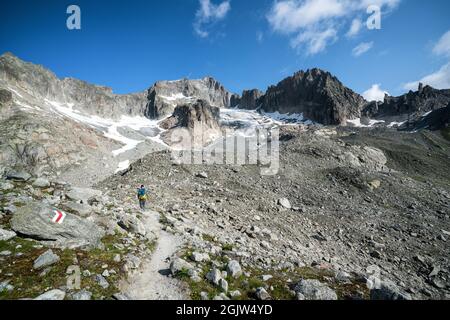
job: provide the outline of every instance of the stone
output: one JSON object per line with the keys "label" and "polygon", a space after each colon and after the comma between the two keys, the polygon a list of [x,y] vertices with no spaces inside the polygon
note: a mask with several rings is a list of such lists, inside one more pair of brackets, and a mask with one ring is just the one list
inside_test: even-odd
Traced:
{"label": "stone", "polygon": [[270,300],[271,298],[271,297],[267,291],[262,287],[260,287],[256,289],[255,295],[258,300]]}
{"label": "stone", "polygon": [[114,293],[112,297],[116,300],[121,300],[119,301],[126,300],[132,300],[131,297],[130,298],[127,294],[121,293]]}
{"label": "stone", "polygon": [[232,260],[228,262],[227,266],[227,270],[231,277],[236,278],[238,278],[241,274],[242,276],[242,269],[238,261],[234,260]]}
{"label": "stone", "polygon": [[228,291],[228,282],[224,279],[223,278],[219,280],[219,286],[223,292],[224,291],[226,294]]}
{"label": "stone", "polygon": [[294,290],[297,294],[300,293],[304,296],[306,300],[337,300],[337,295],[334,290],[330,288],[325,284],[320,282],[319,280],[311,279],[303,279],[295,285]]}
{"label": "stone", "polygon": [[0,283],[0,293],[3,292],[10,292],[14,290],[14,288],[10,283],[11,280],[5,280],[1,282]]}
{"label": "stone", "polygon": [[278,200],[278,205],[279,205],[286,209],[291,209],[291,205],[289,200],[286,198],[281,198],[279,199]]}
{"label": "stone", "polygon": [[0,256],[8,256],[12,254],[12,252],[8,250],[5,250],[0,252]]}
{"label": "stone", "polygon": [[98,285],[104,289],[106,289],[111,285],[108,282],[102,275],[98,274],[96,275],[95,275],[94,279],[98,284]]}
{"label": "stone", "polygon": [[384,281],[380,281],[378,286],[370,290],[370,299],[373,300],[411,300],[410,295],[403,291],[396,285],[392,282],[388,280]]}
{"label": "stone", "polygon": [[66,194],[66,196],[69,200],[78,201],[88,204],[89,202],[101,197],[102,196],[102,192],[101,191],[89,188],[84,188],[72,187]]}
{"label": "stone", "polygon": [[209,300],[209,297],[207,292],[202,291],[200,294],[201,301],[202,300]]}
{"label": "stone", "polygon": [[197,177],[207,179],[208,177],[207,173],[205,172],[201,172],[196,175]]}
{"label": "stone", "polygon": [[32,184],[32,186],[38,188],[45,188],[50,187],[50,183],[47,179],[40,177],[39,176]]}
{"label": "stone", "polygon": [[63,291],[58,289],[55,289],[48,291],[43,294],[40,295],[33,300],[64,300],[66,293]]}
{"label": "stone", "polygon": [[85,301],[93,299],[92,298],[92,294],[91,292],[84,289],[79,291],[78,291],[70,295],[70,299],[73,300]]}
{"label": "stone", "polygon": [[93,208],[88,204],[71,201],[66,203],[65,202],[64,206],[68,211],[72,212],[78,216],[85,218],[86,217],[90,216],[93,211]]}
{"label": "stone", "polygon": [[67,213],[62,223],[54,223],[52,220],[55,214],[52,207],[42,202],[31,201],[24,206],[19,208],[12,218],[10,223],[12,229],[16,232],[37,240],[52,241],[55,246],[66,248],[91,247],[96,247],[100,245],[100,240],[105,234],[103,230],[93,222],[79,217],[69,213]]}
{"label": "stone", "polygon": [[42,254],[34,261],[33,268],[37,270],[40,270],[52,265],[60,261],[60,257],[58,255],[54,254],[52,250],[49,250]]}
{"label": "stone", "polygon": [[8,191],[14,189],[14,185],[8,182],[0,182],[0,191]]}
{"label": "stone", "polygon": [[230,291],[229,294],[231,298],[235,298],[241,296],[241,292],[238,290],[233,290],[235,291]]}
{"label": "stone", "polygon": [[123,215],[119,221],[118,224],[120,227],[129,232],[143,236],[145,236],[147,233],[146,229],[144,225],[137,217],[130,215]]}
{"label": "stone", "polygon": [[16,235],[16,233],[12,231],[2,229],[1,227],[0,230],[0,241],[7,241],[15,237]]}
{"label": "stone", "polygon": [[201,262],[205,260],[204,254],[197,252],[193,252],[190,258],[195,262]]}
{"label": "stone", "polygon": [[6,179],[9,180],[23,182],[28,181],[31,177],[31,176],[28,172],[21,170],[17,171],[11,171],[6,174]]}
{"label": "stone", "polygon": [[172,275],[176,275],[180,272],[185,270],[189,271],[194,269],[194,266],[188,262],[183,259],[179,258],[176,258],[171,262],[170,267],[170,268]]}
{"label": "stone", "polygon": [[262,275],[262,277],[261,277],[264,282],[265,280],[265,282],[273,278],[273,276],[271,275]]}
{"label": "stone", "polygon": [[376,179],[374,180],[373,180],[368,183],[369,187],[373,190],[380,188],[381,184],[381,181],[377,179]]}
{"label": "stone", "polygon": [[221,271],[214,267],[214,268],[209,271],[206,275],[206,279],[213,283],[213,284],[218,285],[222,277]]}

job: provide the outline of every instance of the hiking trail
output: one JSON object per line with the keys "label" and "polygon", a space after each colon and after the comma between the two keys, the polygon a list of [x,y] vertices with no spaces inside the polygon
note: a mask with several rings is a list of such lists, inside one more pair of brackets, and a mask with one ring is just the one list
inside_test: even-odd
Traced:
{"label": "hiking trail", "polygon": [[169,259],[179,248],[183,244],[180,238],[161,229],[161,225],[159,221],[159,213],[147,209],[144,214],[144,224],[148,232],[153,232],[158,235],[157,243],[156,247],[149,260],[145,260],[142,267],[127,280],[122,292],[134,300],[177,300],[190,299],[184,284],[178,280],[170,277]]}

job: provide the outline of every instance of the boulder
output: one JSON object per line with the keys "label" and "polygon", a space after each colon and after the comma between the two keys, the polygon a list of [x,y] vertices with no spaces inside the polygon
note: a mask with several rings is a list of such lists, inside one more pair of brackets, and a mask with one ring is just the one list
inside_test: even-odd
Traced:
{"label": "boulder", "polygon": [[19,171],[11,171],[6,174],[6,178],[7,180],[18,181],[22,182],[27,181],[31,178],[31,176],[28,172],[21,170],[17,170]]}
{"label": "boulder", "polygon": [[321,283],[319,280],[311,279],[305,280],[303,279],[295,285],[294,290],[297,294],[299,293],[303,295],[307,300],[337,300],[337,295],[334,290],[330,288],[325,284]]}
{"label": "boulder", "polygon": [[370,299],[373,300],[411,300],[411,296],[402,290],[396,285],[392,282],[387,280],[385,281],[381,281],[379,286],[376,287],[370,290]]}
{"label": "boulder", "polygon": [[289,200],[286,198],[280,198],[278,201],[278,205],[279,205],[285,208],[286,209],[291,209],[291,205]]}
{"label": "boulder", "polygon": [[34,300],[64,300],[66,293],[63,291],[58,289],[54,289],[49,291],[48,291],[41,295],[35,298]]}
{"label": "boulder", "polygon": [[94,247],[99,245],[101,239],[104,235],[104,231],[94,223],[76,216],[72,214],[66,213],[66,217],[59,223],[52,222],[55,215],[52,207],[44,203],[32,201],[28,203],[24,206],[19,208],[11,220],[11,228],[16,232],[34,239],[44,241],[52,241],[55,246],[66,248],[89,247]]}
{"label": "boulder", "polygon": [[227,266],[227,270],[230,275],[235,278],[240,277],[238,276],[242,275],[242,269],[238,261],[234,260],[232,260],[228,262]]}
{"label": "boulder", "polygon": [[180,272],[184,270],[193,270],[194,268],[191,264],[183,259],[179,258],[175,258],[172,262],[171,261],[170,268],[172,275],[175,275]]}
{"label": "boulder", "polygon": [[78,216],[83,217],[87,217],[91,215],[93,209],[89,204],[70,201],[70,202],[65,203],[64,206],[68,211],[72,212]]}
{"label": "boulder", "polygon": [[58,255],[54,254],[52,250],[48,250],[37,258],[34,262],[33,267],[34,269],[39,270],[52,265],[60,261],[60,257]]}
{"label": "boulder", "polygon": [[71,200],[76,201],[80,201],[84,203],[88,203],[93,200],[102,196],[102,192],[101,191],[89,188],[83,188],[73,187],[66,193],[66,197]]}
{"label": "boulder", "polygon": [[0,230],[0,241],[7,241],[15,237],[16,235],[16,233],[12,231],[2,229],[1,227]]}
{"label": "boulder", "polygon": [[92,293],[89,291],[83,289],[83,290],[78,291],[70,295],[70,299],[73,300],[77,300],[84,301],[91,300],[92,296]]}
{"label": "boulder", "polygon": [[132,233],[142,235],[140,236],[145,236],[147,232],[145,227],[141,221],[136,217],[131,215],[123,215],[120,219],[118,223],[119,226],[125,230]]}
{"label": "boulder", "polygon": [[41,177],[35,180],[32,185],[34,186],[32,187],[42,188],[46,188],[50,186],[50,182],[46,179]]}
{"label": "boulder", "polygon": [[213,269],[209,271],[206,275],[206,279],[213,283],[213,284],[218,285],[219,285],[220,280],[222,279],[222,273],[218,269],[214,267]]}
{"label": "boulder", "polygon": [[270,300],[271,298],[271,297],[267,291],[262,287],[260,287],[256,289],[255,295],[258,300]]}

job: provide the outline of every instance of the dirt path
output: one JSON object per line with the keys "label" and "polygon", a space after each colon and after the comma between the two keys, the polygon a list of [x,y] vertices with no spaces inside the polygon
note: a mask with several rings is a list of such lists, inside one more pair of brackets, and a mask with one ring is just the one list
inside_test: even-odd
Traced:
{"label": "dirt path", "polygon": [[173,255],[182,244],[181,239],[162,230],[159,221],[159,214],[152,211],[147,211],[145,215],[146,217],[144,222],[148,230],[158,234],[158,242],[154,252],[149,261],[146,261],[140,271],[129,278],[127,285],[123,292],[131,298],[135,300],[180,300],[189,298],[186,292],[184,284],[179,281],[167,276],[170,274],[168,258]]}

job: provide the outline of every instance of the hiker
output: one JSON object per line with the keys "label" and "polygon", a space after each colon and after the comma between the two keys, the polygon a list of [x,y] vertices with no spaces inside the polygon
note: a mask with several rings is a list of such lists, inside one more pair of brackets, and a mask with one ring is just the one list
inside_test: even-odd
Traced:
{"label": "hiker", "polygon": [[145,185],[141,185],[141,187],[137,189],[137,194],[139,202],[139,205],[141,210],[145,210],[146,201],[147,199],[146,190],[144,186]]}

